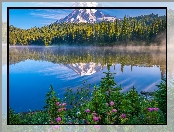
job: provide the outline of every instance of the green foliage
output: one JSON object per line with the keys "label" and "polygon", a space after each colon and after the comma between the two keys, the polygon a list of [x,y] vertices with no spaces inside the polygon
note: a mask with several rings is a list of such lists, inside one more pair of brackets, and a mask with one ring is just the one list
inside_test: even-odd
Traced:
{"label": "green foliage", "polygon": [[67,89],[63,102],[67,103],[61,103],[61,101],[57,96],[52,86],[50,86],[50,91],[46,95],[46,103],[45,110],[38,113],[34,113],[30,112],[26,114],[21,114],[21,116],[18,114],[14,114],[14,112],[10,110],[10,122],[13,124],[165,124],[166,122],[165,116],[166,104],[166,82],[165,78],[158,86],[160,89],[154,92],[153,99],[149,100],[145,97],[141,95],[140,96],[133,86],[131,90],[125,93],[121,92],[122,87],[117,85],[114,80],[113,73],[110,72],[110,64],[108,64],[108,72],[105,72],[105,77],[101,79],[99,86],[95,85],[91,97],[90,94],[90,85],[85,85],[86,81],[84,81],[82,87],[77,88],[77,92],[73,92],[71,88]]}
{"label": "green foliage", "polygon": [[49,121],[48,114],[46,111],[33,111],[33,112],[31,111],[27,112],[15,113],[14,110],[10,109],[9,108],[10,113],[9,114],[9,124],[47,124],[51,123],[47,121]]}
{"label": "green foliage", "polygon": [[21,123],[20,120],[20,115],[19,114],[15,114],[15,111],[10,108],[9,109],[9,124],[20,124]]}
{"label": "green foliage", "polygon": [[[166,109],[167,101],[167,91],[166,80],[164,77],[164,80],[163,78],[160,84],[161,85],[157,85],[158,89],[155,94],[155,98],[158,102],[159,108],[164,114],[165,118],[167,115],[167,107]],[[166,120],[167,122],[167,119]]]}
{"label": "green foliage", "polygon": [[16,44],[23,45],[44,45],[46,46],[54,44],[67,44],[71,45],[75,44],[100,45],[98,46],[111,45],[109,46],[118,45],[129,44],[132,42],[139,42],[138,46],[139,45],[142,45],[142,42],[146,42],[147,46],[150,43],[156,42],[155,39],[159,34],[161,34],[166,31],[166,16],[160,16],[153,14],[149,14],[151,15],[147,15],[135,17],[124,17],[124,20],[115,20],[114,22],[104,21],[97,23],[56,23],[45,26],[40,28],[34,27],[30,29],[22,29],[15,27],[11,25],[9,27],[9,44],[16,45]]}
{"label": "green foliage", "polygon": [[67,88],[65,94],[65,98],[62,100],[67,103],[67,107],[69,110],[67,111],[68,115],[68,116],[72,117],[76,117],[78,116],[77,113],[79,110],[79,109],[83,104],[87,103],[90,99],[90,85],[86,85],[85,83],[87,82],[84,80],[81,87],[78,87],[76,91],[74,93],[71,88]]}
{"label": "green foliage", "polygon": [[50,90],[46,95],[46,102],[45,100],[46,104],[44,107],[47,112],[48,112],[49,116],[49,122],[55,122],[55,118],[59,115],[59,111],[58,113],[59,106],[56,105],[57,102],[61,102],[57,95],[56,94],[56,93],[53,88],[51,84],[50,89]]}
{"label": "green foliage", "polygon": [[141,111],[140,98],[137,91],[136,91],[134,87],[133,87],[130,89],[131,90],[126,93],[124,98],[125,98],[123,102],[122,103],[122,107],[123,113],[127,113],[130,114],[130,118],[133,118],[134,116],[138,116],[140,109]]}
{"label": "green foliage", "polygon": [[[109,119],[107,118],[111,118],[110,115],[106,115],[110,113],[110,114],[112,113],[112,109],[117,108],[117,109],[120,107],[116,107],[120,104],[118,100],[120,100],[123,96],[124,95],[120,93],[121,88],[115,85],[117,84],[114,81],[114,77],[111,75],[114,74],[110,72],[110,64],[108,64],[108,72],[103,72],[107,75],[103,78],[102,77],[99,87],[95,86],[94,89],[94,91],[92,95],[92,99],[90,103],[88,104],[90,105],[89,108],[93,111],[97,113],[100,118],[100,123],[105,124],[107,124]],[[109,105],[111,101],[117,102],[114,105],[114,106],[108,108],[107,104]],[[111,120],[113,120],[117,117],[115,117]],[[115,122],[111,122],[109,123],[113,123]]]}
{"label": "green foliage", "polygon": [[[120,90],[122,90],[121,85],[120,87],[116,86],[116,82],[115,84],[114,79],[112,76],[112,72],[111,74],[108,65],[108,72],[104,73],[107,75],[104,78],[103,77],[99,86],[94,86],[94,89],[91,100],[89,103],[83,104],[80,108],[79,106],[79,111],[80,115],[78,116],[78,120],[83,120],[88,124],[156,124],[160,123],[161,124],[165,123],[164,118],[163,112],[161,110],[157,111],[149,111],[149,108],[158,108],[158,103],[154,100],[150,101],[146,98],[141,95],[138,94],[134,87],[128,92],[126,93],[121,93]],[[114,102],[113,106],[110,102]],[[91,110],[87,113],[86,110]],[[125,113],[126,117],[123,116]],[[97,121],[94,119],[96,117]]]}
{"label": "green foliage", "polygon": [[21,123],[22,124],[49,124],[48,120],[49,121],[48,113],[45,111],[38,111],[30,112],[32,111],[25,113],[21,113],[21,119],[20,117]]}

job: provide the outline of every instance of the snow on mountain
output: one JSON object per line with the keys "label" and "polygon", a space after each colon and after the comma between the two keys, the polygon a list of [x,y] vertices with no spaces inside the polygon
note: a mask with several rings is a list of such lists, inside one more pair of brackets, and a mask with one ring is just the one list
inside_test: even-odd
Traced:
{"label": "snow on mountain", "polygon": [[103,14],[100,10],[94,9],[75,9],[74,11],[64,18],[61,19],[56,22],[69,22],[78,23],[83,22],[88,23],[86,22],[90,23],[99,22],[103,20],[109,21],[113,21],[117,18],[111,16],[107,14],[108,15]]}
{"label": "snow on mountain", "polygon": [[[103,20],[110,21],[114,21],[116,18],[107,14],[106,15],[101,12],[100,10],[96,9],[75,9],[74,11],[64,18],[60,19],[61,20],[56,21],[57,23],[66,22],[78,23],[82,22],[89,23],[99,22]],[[96,2],[76,2],[71,6],[74,7],[97,7],[99,4]]]}
{"label": "snow on mountain", "polygon": [[89,62],[91,63],[79,63],[69,64],[65,66],[71,69],[77,73],[78,74],[82,76],[87,75],[91,75],[101,70],[102,70],[102,68],[101,64],[97,64],[93,62]]}
{"label": "snow on mountain", "polygon": [[101,20],[106,19],[104,14],[100,11],[95,9],[75,9],[74,11],[64,18],[61,19],[57,22],[73,22],[77,23],[82,22],[95,23],[93,22],[103,21]]}

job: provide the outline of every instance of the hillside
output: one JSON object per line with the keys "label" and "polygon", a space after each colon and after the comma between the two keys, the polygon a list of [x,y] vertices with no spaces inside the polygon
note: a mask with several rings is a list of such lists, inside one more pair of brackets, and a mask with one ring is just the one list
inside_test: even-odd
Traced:
{"label": "hillside", "polygon": [[71,22],[65,23],[55,23],[39,28],[36,27],[29,29],[26,30],[15,27],[11,25],[9,28],[10,28],[9,33],[10,34],[9,39],[9,44],[13,44],[14,45],[18,44],[23,45],[43,45],[64,44],[68,44],[72,45],[77,44],[83,45],[81,44],[92,45],[114,45],[127,44],[131,42],[139,42],[135,44],[140,45],[144,42],[149,45],[151,43],[157,43],[157,41],[155,42],[155,38],[158,34],[165,33],[166,27],[166,16],[160,16],[153,14],[149,14],[151,15],[144,15],[137,17],[124,17],[124,20],[106,21],[104,21],[96,23],[69,23]]}

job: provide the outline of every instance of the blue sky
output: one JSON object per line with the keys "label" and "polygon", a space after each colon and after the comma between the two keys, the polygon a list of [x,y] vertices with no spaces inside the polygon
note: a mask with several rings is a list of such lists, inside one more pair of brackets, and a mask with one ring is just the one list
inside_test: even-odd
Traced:
{"label": "blue sky", "polygon": [[49,24],[54,22],[59,19],[63,18],[67,15],[73,11],[71,10],[66,10],[58,9],[60,10],[50,9],[11,9],[9,12],[9,23],[10,25],[14,25],[15,27],[26,28],[30,28],[35,26],[37,27],[41,27],[45,25],[49,25]]}
{"label": "blue sky", "polygon": [[[17,27],[24,28],[30,28],[35,26],[40,27],[51,23],[61,18],[63,18],[71,12],[71,10],[44,10],[24,10],[24,8],[21,12],[21,10],[11,10],[10,13],[10,25],[13,25]],[[2,2],[2,21],[7,21],[7,7],[68,7],[72,6],[74,2]],[[174,9],[174,2],[168,3],[158,2],[150,2],[152,3],[146,2],[99,2],[99,4],[101,4],[105,7],[115,7],[134,7],[139,6],[144,7],[148,6],[153,7],[151,6],[158,7],[168,7],[168,9]],[[139,11],[133,10],[135,11],[121,10],[117,10],[116,13],[117,11],[116,16],[115,13],[114,12],[110,14],[120,18],[124,16],[125,14],[133,16],[147,14],[153,13],[161,15],[165,14],[165,12],[163,11],[149,11],[145,10],[143,11]],[[108,10],[105,10],[104,13],[108,13]]]}
{"label": "blue sky", "polygon": [[[45,25],[49,25],[51,23],[55,22],[55,21],[65,17],[66,16],[72,12],[74,10],[68,9],[10,9],[9,14],[9,24],[11,25],[15,25],[13,26],[23,28],[25,29],[30,28],[35,26],[37,27],[41,27]],[[105,14],[109,14],[113,16],[117,16],[119,18],[123,18],[125,14],[126,15],[135,16],[148,14],[155,13],[153,14],[165,15],[166,13],[165,9],[160,10],[158,9],[153,10],[141,9],[120,9],[113,10],[109,9],[104,9],[101,11]]]}

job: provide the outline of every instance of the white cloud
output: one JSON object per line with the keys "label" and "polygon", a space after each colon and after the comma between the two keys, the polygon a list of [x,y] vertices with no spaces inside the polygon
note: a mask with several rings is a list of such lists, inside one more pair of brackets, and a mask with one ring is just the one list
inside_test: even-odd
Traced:
{"label": "white cloud", "polygon": [[34,16],[35,17],[39,17],[47,19],[51,20],[49,21],[53,20],[56,21],[54,20],[58,20],[62,18],[63,18],[69,14],[72,10],[68,10],[64,9],[65,10],[59,9],[34,9],[36,10],[32,9],[30,15]]}
{"label": "white cloud", "polygon": [[55,22],[56,21],[51,21],[53,22],[45,22],[39,23],[42,25],[48,25]]}
{"label": "white cloud", "polygon": [[45,18],[52,19],[57,19],[61,16],[59,16],[52,14],[40,13],[36,13],[32,12],[31,14],[32,16]]}

